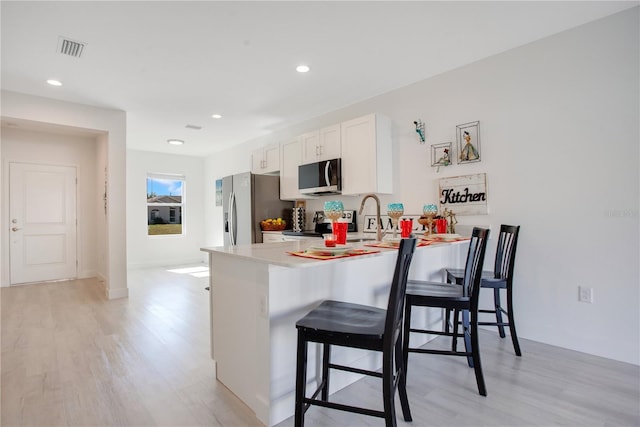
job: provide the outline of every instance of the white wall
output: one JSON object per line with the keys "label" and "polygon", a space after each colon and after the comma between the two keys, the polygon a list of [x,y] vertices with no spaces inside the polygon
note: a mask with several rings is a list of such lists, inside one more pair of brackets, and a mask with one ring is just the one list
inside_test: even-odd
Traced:
{"label": "white wall", "polygon": [[97,263],[98,276],[100,280],[105,281],[104,272],[108,271],[108,246],[97,242],[108,242],[109,239],[107,225],[107,203],[104,197],[108,197],[109,188],[108,183],[108,148],[109,140],[107,134],[101,133],[96,138],[97,149],[96,164],[94,172],[96,185],[99,198],[95,201],[94,210],[96,213],[96,217],[101,219],[97,221],[95,233],[96,237]]}
{"label": "white wall", "polygon": [[[204,231],[205,214],[203,197],[205,180],[203,158],[127,150],[127,235],[128,267],[141,267],[185,264],[202,261],[206,258],[200,250],[204,245]],[[186,176],[183,215],[183,225],[185,234],[180,236],[147,236],[146,180],[148,173],[180,174]]]}
{"label": "white wall", "polygon": [[[35,163],[66,166],[75,166],[78,180],[77,191],[77,235],[78,277],[83,278],[97,276],[97,240],[96,230],[98,221],[95,208],[96,200],[100,199],[100,192],[97,186],[95,174],[97,145],[95,138],[37,132],[18,129],[4,128],[2,134],[2,163],[3,171],[2,206],[8,206],[9,190],[9,162]],[[9,238],[2,241],[3,249],[2,253],[6,255],[2,260],[2,286],[9,286]],[[8,215],[7,209],[2,209],[2,222],[4,230],[10,228]]]}
{"label": "white wall", "polygon": [[[373,112],[389,115],[394,125],[395,194],[382,197],[383,202],[404,201],[406,212],[419,214],[424,203],[436,201],[439,178],[485,172],[488,180],[489,216],[458,216],[460,225],[489,225],[495,235],[501,223],[522,225],[515,272],[515,301],[517,325],[520,337],[640,365],[639,268],[639,92],[639,24],[638,7],[530,44],[339,110],[249,143],[234,152],[218,154],[207,159],[207,217],[216,219],[207,228],[207,246],[222,244],[221,209],[213,206],[213,183],[216,177],[241,171],[250,148],[276,140],[282,141],[306,131]],[[430,144],[455,141],[455,125],[480,120],[482,162],[441,168],[439,174],[430,165]],[[413,123],[418,118],[426,122],[427,144],[418,145]],[[578,285],[594,288],[594,304],[578,302]],[[342,197],[347,207],[358,209],[360,198]],[[309,202],[307,212],[321,208],[323,200]],[[367,210],[373,214],[373,203]]]}
{"label": "white wall", "polygon": [[[104,134],[104,138],[100,138],[99,150],[106,150],[99,155],[100,162],[104,161],[107,168],[108,193],[107,214],[104,220],[105,234],[103,259],[98,262],[98,275],[105,280],[105,294],[110,299],[128,296],[126,262],[125,182],[126,138],[126,113],[122,111],[105,109],[6,91],[1,92],[2,119],[31,122],[40,129],[44,130],[47,126],[56,127],[64,127]],[[6,238],[6,230],[0,229],[0,242]],[[102,265],[105,270],[99,270]]]}

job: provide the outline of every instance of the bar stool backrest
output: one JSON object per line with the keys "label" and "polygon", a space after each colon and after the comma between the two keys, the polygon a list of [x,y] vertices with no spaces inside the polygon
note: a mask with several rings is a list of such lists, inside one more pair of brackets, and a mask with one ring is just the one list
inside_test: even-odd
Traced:
{"label": "bar stool backrest", "polygon": [[416,238],[409,238],[407,239],[402,239],[398,250],[398,254],[388,302],[385,324],[384,339],[383,347],[391,349],[401,331],[407,282],[409,268],[415,248]]}
{"label": "bar stool backrest", "polygon": [[494,270],[494,278],[503,280],[512,281],[515,261],[515,256],[520,226],[505,225],[503,224],[500,229],[500,233],[496,251]]}
{"label": "bar stool backrest", "polygon": [[467,257],[465,264],[463,283],[463,291],[465,296],[470,297],[472,310],[478,304],[481,276],[484,260],[489,233],[489,229],[483,229],[474,227],[470,241]]}

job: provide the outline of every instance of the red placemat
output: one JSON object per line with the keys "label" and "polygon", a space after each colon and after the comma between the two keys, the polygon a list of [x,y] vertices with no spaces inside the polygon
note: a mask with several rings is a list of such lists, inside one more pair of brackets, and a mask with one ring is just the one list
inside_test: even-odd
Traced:
{"label": "red placemat", "polygon": [[342,254],[336,254],[336,255],[328,253],[324,254],[321,252],[307,252],[303,251],[295,252],[287,252],[288,254],[301,257],[320,260],[326,260],[364,255],[378,253],[381,251],[362,249],[354,249]]}

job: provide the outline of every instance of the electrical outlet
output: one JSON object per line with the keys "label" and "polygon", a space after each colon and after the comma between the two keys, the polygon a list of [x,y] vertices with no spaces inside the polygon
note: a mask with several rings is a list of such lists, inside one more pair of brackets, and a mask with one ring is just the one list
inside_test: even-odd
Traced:
{"label": "electrical outlet", "polygon": [[580,302],[593,303],[593,288],[581,286],[579,286],[579,300]]}

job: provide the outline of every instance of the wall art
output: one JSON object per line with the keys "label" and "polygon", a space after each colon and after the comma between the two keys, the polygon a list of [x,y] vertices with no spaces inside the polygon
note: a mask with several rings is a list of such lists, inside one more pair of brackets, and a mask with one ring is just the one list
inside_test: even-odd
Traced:
{"label": "wall art", "polygon": [[215,183],[215,206],[222,206],[222,179],[218,179]]}
{"label": "wall art", "polygon": [[419,143],[424,144],[426,139],[425,132],[425,125],[423,121],[419,119],[418,120],[413,122],[415,126],[416,134],[417,132],[419,139]]}
{"label": "wall art", "polygon": [[476,162],[481,161],[480,140],[479,121],[476,121],[456,126],[458,153],[458,164]]}
{"label": "wall art", "polygon": [[436,144],[431,145],[431,166],[435,167],[446,166],[450,166],[452,159],[452,145],[451,141],[446,143]]}
{"label": "wall art", "polygon": [[446,209],[458,215],[475,215],[488,214],[487,183],[485,173],[443,178],[439,179],[439,197],[440,211],[442,212]]}

